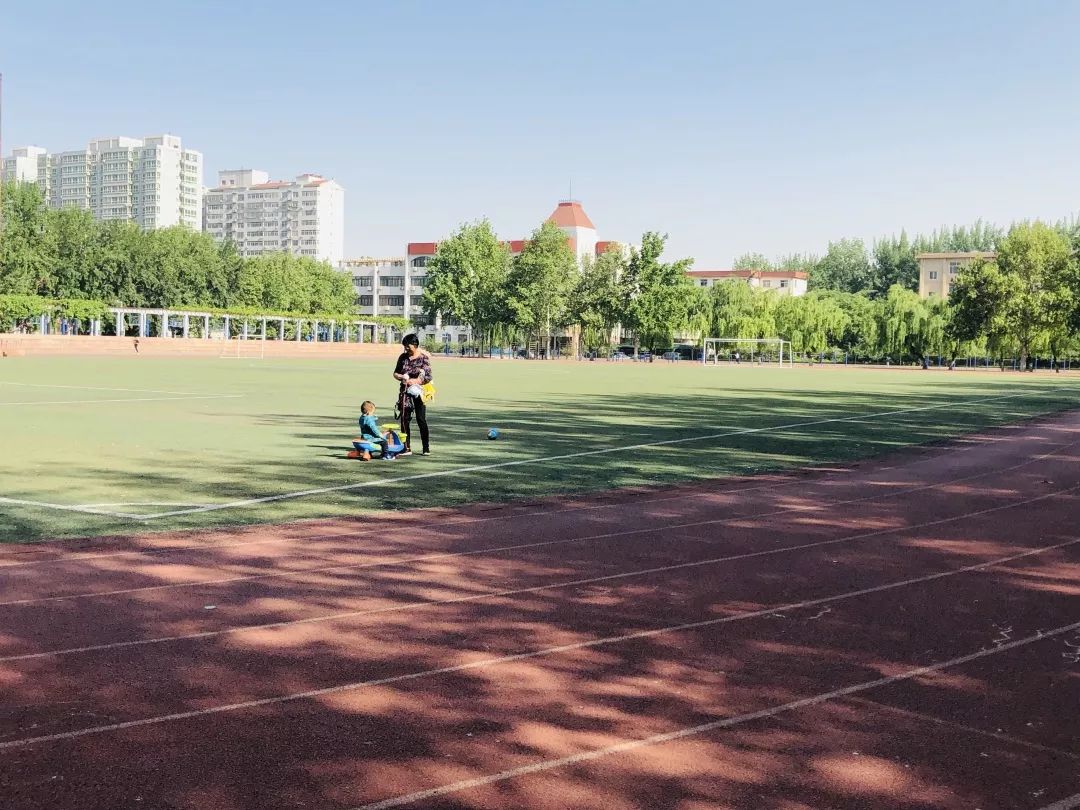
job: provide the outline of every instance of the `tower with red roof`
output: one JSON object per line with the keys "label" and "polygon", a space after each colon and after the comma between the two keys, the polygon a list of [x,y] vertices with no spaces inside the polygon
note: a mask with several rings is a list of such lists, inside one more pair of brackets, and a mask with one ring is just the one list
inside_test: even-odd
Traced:
{"label": "tower with red roof", "polygon": [[548,219],[559,227],[571,239],[571,246],[580,262],[586,255],[595,257],[597,242],[597,232],[594,225],[584,210],[580,202],[573,200],[565,200],[560,202]]}

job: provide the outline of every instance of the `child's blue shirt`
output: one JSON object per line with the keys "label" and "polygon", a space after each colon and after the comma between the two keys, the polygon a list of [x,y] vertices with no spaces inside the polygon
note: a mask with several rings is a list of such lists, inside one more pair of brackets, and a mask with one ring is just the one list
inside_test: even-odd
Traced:
{"label": "child's blue shirt", "polygon": [[365,414],[360,417],[359,423],[361,428],[361,436],[374,438],[378,439],[382,439],[382,432],[379,426],[376,416],[372,414]]}

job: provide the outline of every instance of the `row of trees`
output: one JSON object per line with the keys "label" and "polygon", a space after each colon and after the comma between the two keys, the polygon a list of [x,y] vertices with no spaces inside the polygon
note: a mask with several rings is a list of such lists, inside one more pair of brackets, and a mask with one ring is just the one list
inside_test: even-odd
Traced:
{"label": "row of trees", "polygon": [[[760,253],[746,253],[735,259],[734,268],[744,270],[800,270],[809,273],[809,289],[857,293],[864,293],[873,298],[885,296],[892,287],[897,285],[917,292],[919,281],[917,255],[922,253],[962,251],[995,251],[1012,230],[986,223],[980,220],[972,225],[940,229],[930,234],[911,237],[905,232],[880,239],[868,246],[860,239],[843,239],[829,243],[827,252],[822,256],[810,254],[790,254],[772,260]],[[1080,246],[1080,219],[1064,219],[1051,228],[1075,246]]]}
{"label": "row of trees", "polygon": [[689,323],[696,290],[686,273],[692,261],[687,259],[669,263],[660,261],[666,238],[654,233],[645,233],[639,247],[626,252],[614,247],[597,258],[586,256],[581,267],[565,234],[550,221],[535,230],[519,255],[512,257],[507,246],[497,238],[489,221],[483,220],[465,225],[439,245],[435,258],[429,263],[423,303],[430,317],[440,312],[469,325],[482,342],[512,342],[520,338],[548,344],[565,329],[579,325],[585,346],[598,347],[606,344],[617,324],[633,335],[638,345],[655,346],[671,343],[674,333]]}
{"label": "row of trees", "polygon": [[[936,235],[933,242],[919,242],[916,250],[997,248],[996,261],[976,261],[960,273],[949,299],[923,300],[908,284],[895,281],[885,289],[852,290],[860,247],[851,241],[830,247],[830,261],[821,260],[834,283],[818,286],[802,297],[785,296],[732,279],[707,289],[695,286],[685,274],[691,260],[661,261],[665,238],[646,232],[639,247],[626,252],[616,248],[578,264],[564,234],[549,222],[537,229],[518,257],[511,257],[486,220],[464,226],[442,243],[429,267],[424,303],[429,313],[449,314],[470,325],[483,341],[544,340],[567,328],[578,328],[585,349],[607,346],[620,327],[639,346],[655,350],[669,348],[676,337],[785,338],[797,353],[841,352],[859,358],[909,360],[929,356],[1027,357],[1034,352],[1060,357],[1080,350],[1075,337],[1080,329],[1080,273],[1073,244],[1065,230],[1033,222],[1015,225],[1005,235],[983,225]],[[902,238],[893,246],[878,244],[876,267],[899,266],[907,274],[918,271],[908,267],[909,245]],[[745,257],[740,266],[758,268],[763,257]],[[780,266],[799,267],[794,256]]]}
{"label": "row of trees", "polygon": [[95,222],[90,213],[79,209],[50,210],[35,184],[8,184],[2,188],[2,228],[0,232],[0,294],[31,295],[54,299],[90,299],[127,306],[217,309],[309,313],[327,312],[348,313],[356,308],[351,279],[322,262],[281,253],[242,259],[230,243],[218,244],[208,235],[177,227],[145,232],[130,221]]}

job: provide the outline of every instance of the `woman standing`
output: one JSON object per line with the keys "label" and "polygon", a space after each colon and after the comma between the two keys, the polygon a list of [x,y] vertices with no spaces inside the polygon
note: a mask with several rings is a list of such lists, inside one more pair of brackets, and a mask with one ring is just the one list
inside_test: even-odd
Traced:
{"label": "woman standing", "polygon": [[401,415],[401,426],[405,435],[405,449],[399,456],[411,455],[411,421],[414,413],[422,442],[422,456],[430,455],[429,431],[426,416],[426,405],[421,395],[409,391],[433,381],[429,355],[420,349],[417,334],[409,334],[402,341],[404,351],[398,358],[393,377],[400,382],[399,403]]}

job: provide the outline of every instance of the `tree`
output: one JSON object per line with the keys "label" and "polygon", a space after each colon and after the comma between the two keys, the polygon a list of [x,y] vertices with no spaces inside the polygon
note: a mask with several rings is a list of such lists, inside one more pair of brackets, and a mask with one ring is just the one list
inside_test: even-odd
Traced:
{"label": "tree", "polygon": [[779,303],[776,318],[777,335],[790,341],[793,352],[822,353],[838,344],[849,323],[848,316],[833,297],[817,292],[812,292],[800,297],[785,296]]}
{"label": "tree", "polygon": [[902,361],[907,356],[924,357],[926,308],[917,293],[896,285],[888,290],[886,297],[881,302],[881,330],[880,334],[883,350],[887,355],[896,357]]}
{"label": "tree", "polygon": [[9,183],[4,185],[2,192],[2,211],[3,229],[0,233],[0,292],[29,295],[47,294],[51,283],[50,273],[55,263],[55,248],[49,235],[47,211],[41,192],[35,184]]}
{"label": "tree", "polygon": [[550,357],[553,330],[567,325],[570,294],[578,280],[578,263],[564,233],[554,223],[546,222],[535,231],[522,251],[513,262],[507,278],[507,302],[517,324],[527,331],[546,341]]}
{"label": "tree", "polygon": [[47,211],[46,223],[55,257],[55,262],[49,277],[48,294],[56,298],[103,298],[110,292],[108,280],[101,271],[98,254],[99,240],[98,227],[89,211],[75,208]]}
{"label": "tree", "polygon": [[643,235],[640,249],[633,247],[620,286],[620,321],[633,332],[636,355],[642,343],[652,349],[670,346],[674,333],[686,326],[694,298],[693,284],[686,272],[692,264],[692,259],[682,259],[670,264],[660,262],[667,237],[649,231]]}
{"label": "tree", "polygon": [[457,318],[470,326],[475,334],[490,340],[497,325],[507,321],[506,286],[511,258],[506,246],[497,239],[489,221],[485,219],[475,223],[462,225],[457,232],[439,244],[434,258],[428,263],[424,291],[424,307],[428,315],[434,318],[440,312]]}
{"label": "tree", "polygon": [[616,247],[611,247],[595,259],[589,256],[584,257],[581,274],[571,297],[570,314],[573,321],[580,326],[584,344],[591,349],[608,346],[611,334],[619,321],[619,285],[624,269],[625,263],[621,250]]}
{"label": "tree", "polygon": [[891,286],[898,285],[911,290],[917,290],[919,282],[919,269],[915,249],[908,238],[906,231],[902,231],[899,238],[892,237],[878,241],[874,246],[875,280],[878,287],[872,292],[885,293]]}
{"label": "tree", "polygon": [[837,242],[830,242],[826,255],[810,270],[809,288],[816,290],[832,290],[855,293],[865,291],[878,291],[880,286],[875,276],[875,269],[868,260],[865,245],[861,239],[843,239]]}
{"label": "tree", "polygon": [[749,270],[768,271],[774,269],[772,263],[763,254],[751,252],[752,253],[745,253],[736,258],[733,264],[733,269],[738,270]]}
{"label": "tree", "polygon": [[757,290],[741,280],[729,279],[713,286],[709,292],[710,314],[710,332],[714,337],[756,339],[776,337],[775,311],[775,294]]}
{"label": "tree", "polygon": [[1073,280],[1076,276],[1076,259],[1065,235],[1039,222],[1015,225],[1000,243],[995,260],[976,260],[962,270],[950,293],[950,303],[954,310],[951,327],[953,336],[964,341],[986,333],[998,346],[1006,339],[1014,341],[1020,358],[1021,368],[1025,368],[1032,350],[1048,342],[1054,333],[1066,331],[1075,308],[1076,291]]}

